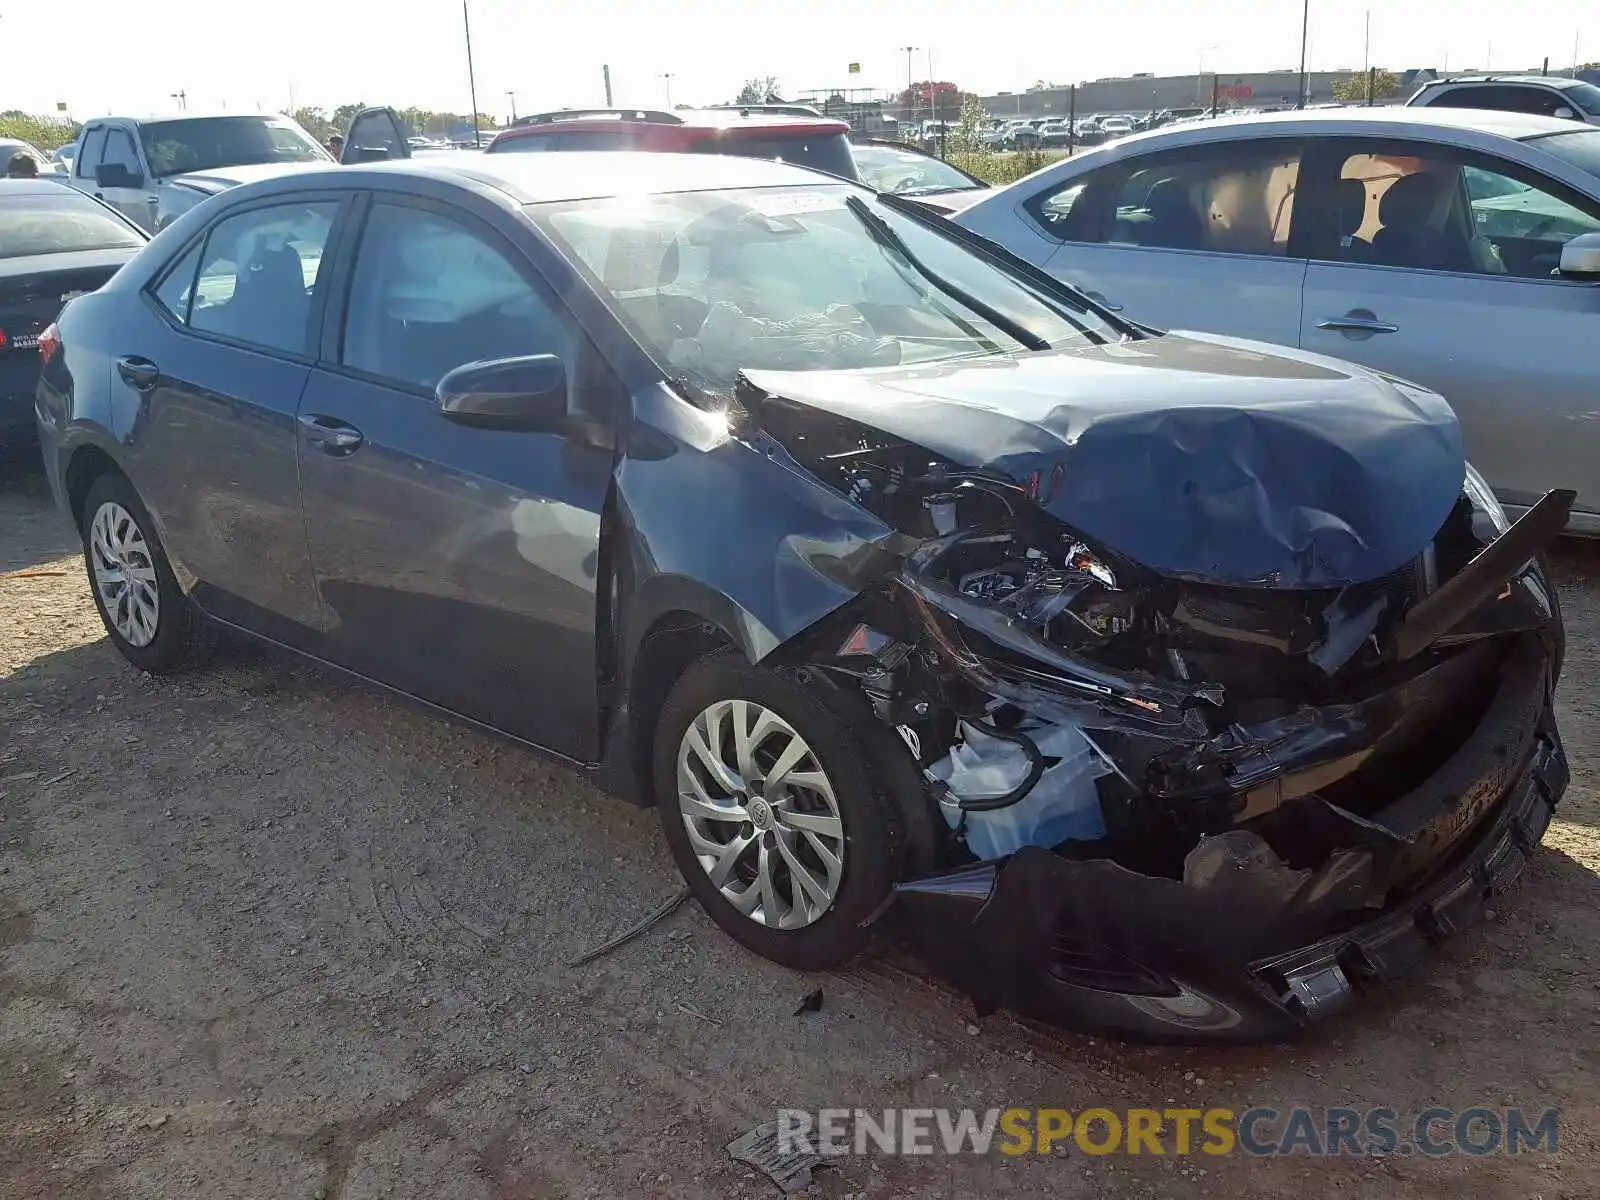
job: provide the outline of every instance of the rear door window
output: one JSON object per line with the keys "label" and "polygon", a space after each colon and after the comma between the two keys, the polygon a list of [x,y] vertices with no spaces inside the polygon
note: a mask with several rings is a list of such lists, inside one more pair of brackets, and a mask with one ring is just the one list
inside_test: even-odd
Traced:
{"label": "rear door window", "polygon": [[207,236],[190,307],[189,322],[192,328],[272,350],[303,356],[307,351],[312,292],[322,272],[323,254],[339,206],[335,201],[286,203],[250,210],[221,220]]}
{"label": "rear door window", "polygon": [[729,131],[717,137],[695,144],[692,148],[696,152],[724,154],[779,161],[824,172],[828,174],[854,181],[860,180],[849,142],[842,133],[808,133],[758,134]]}
{"label": "rear door window", "polygon": [[1574,107],[1552,88],[1500,84],[1491,86],[1473,86],[1445,89],[1430,103],[1435,106],[1518,112],[1550,116],[1560,107]]}
{"label": "rear door window", "polygon": [[1298,146],[1231,144],[1158,156],[1145,162],[1135,162],[1116,199],[1115,219],[1108,241],[1117,244],[1279,257],[1286,256],[1301,160]]}
{"label": "rear door window", "polygon": [[595,151],[629,149],[637,139],[630,130],[620,128],[615,130],[586,130],[555,132],[511,137],[496,141],[490,148],[495,153],[516,153],[570,151]]}

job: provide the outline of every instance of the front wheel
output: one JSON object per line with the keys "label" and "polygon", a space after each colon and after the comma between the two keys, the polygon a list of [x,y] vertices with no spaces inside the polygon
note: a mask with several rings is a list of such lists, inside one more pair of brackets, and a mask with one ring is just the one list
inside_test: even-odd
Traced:
{"label": "front wheel", "polygon": [[84,505],[81,530],[87,574],[94,602],[113,644],[128,661],[146,671],[162,673],[183,669],[206,658],[216,639],[182,593],[154,531],[153,522],[131,485],[121,475],[105,474],[92,483]]}
{"label": "front wheel", "polygon": [[789,967],[815,970],[837,965],[864,949],[872,937],[866,923],[887,899],[896,871],[897,817],[875,785],[862,742],[852,731],[847,706],[800,678],[761,669],[728,654],[699,661],[680,678],[665,703],[657,733],[654,770],[657,803],[669,847],[694,896],[723,930],[752,951]]}

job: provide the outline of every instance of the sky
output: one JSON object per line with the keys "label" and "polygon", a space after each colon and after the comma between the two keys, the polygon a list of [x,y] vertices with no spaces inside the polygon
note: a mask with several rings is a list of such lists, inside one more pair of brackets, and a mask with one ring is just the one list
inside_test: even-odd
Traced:
{"label": "sky", "polygon": [[[1091,11],[1057,0],[954,4],[939,0],[809,0],[797,5],[705,0],[660,4],[607,0],[533,4],[523,0],[468,0],[479,111],[496,114],[603,103],[602,64],[609,64],[617,104],[726,103],[747,78],[775,76],[786,95],[829,87],[903,88],[909,43],[913,76],[942,78],[979,93],[1022,89],[1039,79],[1062,83],[1148,71],[1159,75],[1298,68],[1302,0],[1123,0]],[[61,102],[76,119],[114,112],[135,116],[176,108],[173,93],[183,91],[190,110],[269,111],[361,101],[460,112],[471,110],[460,0],[410,0],[407,6],[358,5],[337,0],[233,0],[55,0],[49,5],[0,0],[0,46],[35,35],[48,53],[9,53],[0,83],[0,108],[52,113]],[[1572,66],[1575,42],[1580,60],[1600,60],[1600,4],[1590,0],[1535,0],[1509,7],[1501,0],[1389,0],[1371,7],[1371,63],[1392,68],[1525,68],[1550,57],[1552,71]],[[1351,0],[1310,0],[1309,66],[1314,70],[1361,69],[1366,7]]]}

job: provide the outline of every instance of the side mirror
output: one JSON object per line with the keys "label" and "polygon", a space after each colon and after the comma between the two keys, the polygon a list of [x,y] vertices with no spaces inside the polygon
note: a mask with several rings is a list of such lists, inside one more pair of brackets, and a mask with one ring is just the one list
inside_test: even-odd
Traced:
{"label": "side mirror", "polygon": [[95,184],[101,188],[141,188],[146,184],[143,176],[122,164],[114,163],[101,163],[95,169]]}
{"label": "side mirror", "polygon": [[435,391],[442,415],[456,423],[479,428],[530,431],[556,431],[564,425],[568,415],[566,371],[559,356],[544,354],[468,363],[454,369],[440,380]]}
{"label": "side mirror", "polygon": [[1563,245],[1560,258],[1559,272],[1562,277],[1587,278],[1600,278],[1600,233],[1586,233],[1572,238]]}
{"label": "side mirror", "polygon": [[1554,111],[1552,115],[1558,119],[1577,119],[1577,115],[1571,108],[1564,106],[1559,106]]}

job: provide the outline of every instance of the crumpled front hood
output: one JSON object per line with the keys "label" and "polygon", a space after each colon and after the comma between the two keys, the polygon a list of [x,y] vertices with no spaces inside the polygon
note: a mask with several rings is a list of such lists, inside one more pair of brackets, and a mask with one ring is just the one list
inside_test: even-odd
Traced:
{"label": "crumpled front hood", "polygon": [[1338,362],[1285,349],[1206,335],[1170,334],[1129,343],[908,367],[829,372],[746,372],[755,388],[882,430],[964,466],[990,468],[1025,485],[1041,507],[1089,537],[1161,573],[1219,583],[1288,588],[1334,587],[1369,580],[1397,569],[1424,550],[1461,494],[1465,466],[1457,417],[1441,397]]}

